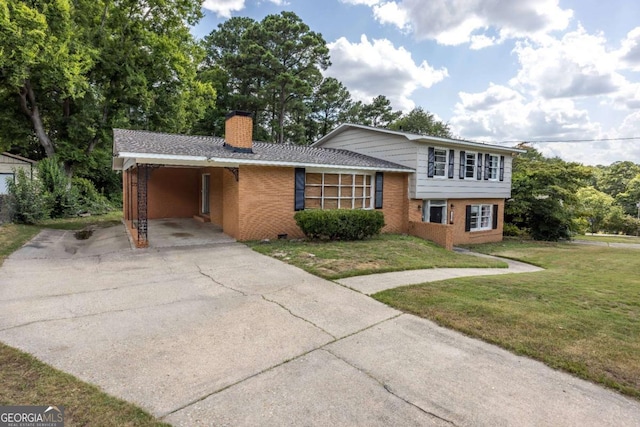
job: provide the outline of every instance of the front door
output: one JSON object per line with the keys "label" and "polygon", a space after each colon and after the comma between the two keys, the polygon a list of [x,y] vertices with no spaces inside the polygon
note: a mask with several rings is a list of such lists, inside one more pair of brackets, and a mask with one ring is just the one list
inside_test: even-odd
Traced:
{"label": "front door", "polygon": [[202,187],[201,208],[201,213],[208,215],[210,212],[210,174],[202,174],[202,184],[201,189]]}
{"label": "front door", "polygon": [[443,210],[444,210],[442,206],[431,206],[430,209],[430,222],[435,223],[443,223]]}

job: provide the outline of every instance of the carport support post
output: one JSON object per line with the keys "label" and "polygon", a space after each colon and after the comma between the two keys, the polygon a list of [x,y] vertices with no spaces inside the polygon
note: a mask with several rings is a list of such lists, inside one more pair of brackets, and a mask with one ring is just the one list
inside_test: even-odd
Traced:
{"label": "carport support post", "polygon": [[148,165],[140,164],[137,167],[138,180],[137,178],[137,214],[137,241],[136,246],[140,248],[148,247],[148,237],[147,233],[148,229],[148,214],[147,210],[148,202],[148,189],[149,169]]}

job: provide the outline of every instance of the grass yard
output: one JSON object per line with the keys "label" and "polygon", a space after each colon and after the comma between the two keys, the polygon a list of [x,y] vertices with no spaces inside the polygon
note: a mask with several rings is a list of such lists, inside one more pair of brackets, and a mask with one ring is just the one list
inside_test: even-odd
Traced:
{"label": "grass yard", "polygon": [[133,405],[105,394],[96,387],[83,382],[70,375],[57,370],[39,361],[32,356],[0,343],[0,405],[57,405],[64,406],[65,425],[70,426],[166,426],[170,425],[158,421],[152,416]]}
{"label": "grass yard", "polygon": [[[97,388],[70,375],[57,370],[18,350],[0,343],[0,405],[60,405],[65,407],[65,425],[74,426],[168,426],[134,405],[108,395]],[[54,228],[72,230],[82,229],[86,227],[106,227],[120,223],[121,212],[114,212],[107,215],[57,220],[49,220],[34,226],[11,224],[0,225],[0,266],[4,259],[32,238],[43,228]]]}
{"label": "grass yard", "polygon": [[465,278],[406,287],[380,292],[373,297],[401,310],[431,319],[440,324],[542,361],[552,367],[562,369],[578,376],[608,386],[640,400],[640,260],[637,251],[598,246],[506,241],[501,243],[481,245],[470,248],[477,251],[524,261],[547,268],[543,272],[485,277]]}
{"label": "grass yard", "polygon": [[623,235],[617,236],[592,235],[588,234],[589,235],[578,235],[573,238],[576,240],[593,241],[597,242],[612,243],[621,243],[636,244],[640,245],[640,237],[632,236],[627,236]]}
{"label": "grass yard", "polygon": [[363,241],[347,242],[334,241],[327,242],[274,240],[268,243],[250,242],[249,246],[255,251],[276,258],[303,269],[315,275],[331,280],[360,275],[396,271],[444,267],[461,267],[465,268],[478,267],[497,267],[506,268],[507,264],[503,262],[450,252],[430,242],[410,236],[394,235],[382,235]]}

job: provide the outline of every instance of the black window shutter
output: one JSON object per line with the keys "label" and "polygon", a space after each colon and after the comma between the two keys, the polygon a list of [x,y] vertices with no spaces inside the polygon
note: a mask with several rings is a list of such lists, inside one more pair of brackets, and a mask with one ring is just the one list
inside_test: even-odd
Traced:
{"label": "black window shutter", "polygon": [[493,205],[492,227],[492,229],[497,229],[498,227],[498,216],[499,206],[497,205]]}
{"label": "black window shutter", "polygon": [[471,230],[471,205],[466,205],[465,227],[465,231],[468,232]]}
{"label": "black window shutter", "polygon": [[481,180],[482,178],[482,154],[480,153],[478,153],[477,158],[477,180]]}
{"label": "black window shutter", "polygon": [[454,157],[455,153],[454,150],[449,150],[449,156],[448,173],[448,177],[449,179],[453,179],[454,177]]}
{"label": "black window shutter", "polygon": [[294,211],[300,211],[305,209],[305,168],[295,168],[295,198]]}
{"label": "black window shutter", "polygon": [[465,151],[460,151],[460,155],[459,176],[460,180],[465,178],[466,160],[466,155]]}
{"label": "black window shutter", "polygon": [[504,174],[505,160],[505,156],[500,156],[500,164],[499,179],[500,181],[504,181]]}
{"label": "black window shutter", "polygon": [[434,177],[435,171],[435,156],[434,147],[429,147],[428,150],[428,177],[430,178]]}
{"label": "black window shutter", "polygon": [[384,176],[382,172],[376,172],[375,183],[375,209],[382,209],[383,205],[383,186]]}
{"label": "black window shutter", "polygon": [[490,159],[490,154],[485,154],[484,174],[484,179],[487,180],[489,179]]}

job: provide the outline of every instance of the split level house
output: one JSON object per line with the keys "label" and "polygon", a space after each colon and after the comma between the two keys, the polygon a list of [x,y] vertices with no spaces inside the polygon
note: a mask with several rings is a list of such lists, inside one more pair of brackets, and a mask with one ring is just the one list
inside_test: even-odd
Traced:
{"label": "split level house", "polygon": [[113,168],[122,171],[124,221],[138,247],[147,246],[148,220],[164,218],[193,218],[218,225],[225,233],[238,240],[273,239],[279,237],[297,238],[303,236],[294,219],[295,212],[306,209],[376,209],[384,212],[386,233],[407,233],[431,240],[449,249],[455,244],[501,240],[505,199],[510,197],[511,161],[520,150],[463,141],[428,137],[356,125],[342,125],[309,147],[252,141],[252,115],[242,112],[233,112],[226,116],[225,138],[206,136],[178,135],[135,130],[114,129]]}

